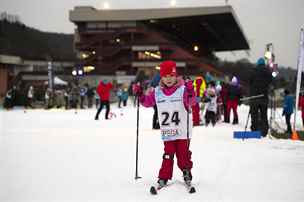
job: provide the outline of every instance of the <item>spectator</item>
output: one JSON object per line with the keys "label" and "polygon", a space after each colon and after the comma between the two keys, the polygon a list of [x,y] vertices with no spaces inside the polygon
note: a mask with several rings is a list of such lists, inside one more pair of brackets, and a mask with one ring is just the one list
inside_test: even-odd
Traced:
{"label": "spectator", "polygon": [[216,123],[217,104],[217,99],[216,92],[214,88],[208,88],[207,91],[206,96],[204,100],[204,102],[207,102],[205,118],[206,122],[206,126],[208,126],[210,122],[211,122],[214,127]]}
{"label": "spectator", "polygon": [[220,96],[223,104],[223,108],[222,106],[223,110],[224,118],[224,122],[229,123],[230,120],[228,118],[227,108],[228,92],[228,84],[224,83],[222,84],[222,88],[220,92]]}
{"label": "spectator", "polygon": [[71,91],[67,88],[65,88],[63,92],[64,92],[65,107],[66,110],[69,109],[69,91]]}
{"label": "spectator", "polygon": [[223,115],[223,101],[221,95],[222,87],[219,81],[218,80],[215,88],[217,97],[217,108],[216,119],[217,121],[221,120],[221,116]]}
{"label": "spectator", "polygon": [[127,106],[128,97],[129,95],[128,90],[129,89],[125,88],[122,90],[121,99],[123,103],[124,108],[126,106]]}
{"label": "spectator", "polygon": [[87,85],[88,87],[88,84],[84,84],[86,85],[80,88],[80,108],[83,109],[84,109],[85,96],[86,96],[88,90]]}
{"label": "spectator", "polygon": [[99,115],[104,106],[106,107],[105,119],[109,119],[108,114],[109,116],[110,108],[110,90],[111,90],[113,86],[112,83],[107,81],[108,80],[104,80],[100,82],[97,88],[97,92],[100,98],[100,106],[95,116],[95,120],[97,120],[99,119]]}
{"label": "spectator", "polygon": [[285,116],[286,126],[287,124],[287,130],[286,132],[291,135],[292,134],[291,123],[290,124],[291,115],[293,114],[293,110],[294,104],[293,96],[291,96],[289,91],[286,88],[284,91],[285,97],[284,95],[283,107],[283,111],[282,116]]}
{"label": "spectator", "polygon": [[206,83],[202,76],[197,76],[193,83],[196,99],[196,104],[192,106],[192,112],[193,126],[197,126],[200,125],[200,102],[203,96],[204,92],[206,88]]}
{"label": "spectator", "polygon": [[27,94],[27,107],[29,107],[33,108],[33,104],[32,106],[34,95],[34,87],[32,86],[30,86],[28,91]]}
{"label": "spectator", "polygon": [[119,87],[116,94],[118,99],[118,108],[121,108],[122,96],[122,89]]}
{"label": "spectator", "polygon": [[4,102],[4,108],[9,109],[11,109],[13,106],[13,89],[9,89],[6,94]]}
{"label": "spectator", "polygon": [[51,102],[50,102],[52,95],[52,89],[51,88],[47,88],[45,92],[45,109],[47,109],[51,108]]}
{"label": "spectator", "polygon": [[272,76],[270,71],[266,66],[265,61],[262,57],[257,61],[257,65],[249,80],[249,88],[250,96],[264,95],[262,97],[250,100],[251,127],[252,132],[253,131],[260,130],[264,138],[267,134],[269,129],[267,113],[268,105],[268,92],[270,85],[272,81]]}
{"label": "spectator", "polygon": [[99,107],[100,102],[100,98],[96,90],[96,88],[94,89],[95,101],[96,109],[100,108]]}
{"label": "spectator", "polygon": [[93,104],[93,98],[95,94],[94,91],[94,89],[89,87],[90,86],[87,86],[88,90],[87,91],[88,107],[88,108],[92,108]]}
{"label": "spectator", "polygon": [[79,97],[79,89],[77,85],[75,84],[73,84],[73,86],[71,90],[71,108],[73,108],[77,109],[78,105]]}
{"label": "spectator", "polygon": [[238,124],[238,114],[237,109],[239,102],[241,94],[239,84],[238,86],[238,81],[236,77],[234,76],[231,81],[231,83],[228,87],[228,92],[227,99],[228,97],[227,104],[227,118],[228,124],[230,121],[230,116],[231,108],[233,111],[233,120],[232,124]]}

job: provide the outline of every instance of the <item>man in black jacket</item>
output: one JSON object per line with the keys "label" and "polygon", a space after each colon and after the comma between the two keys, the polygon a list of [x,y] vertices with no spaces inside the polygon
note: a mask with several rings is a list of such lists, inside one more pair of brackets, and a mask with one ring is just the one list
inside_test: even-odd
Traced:
{"label": "man in black jacket", "polygon": [[265,96],[259,98],[253,99],[250,102],[251,124],[251,130],[253,131],[260,130],[264,138],[267,135],[269,127],[268,122],[267,112],[268,104],[268,93],[270,85],[272,81],[272,77],[270,69],[266,66],[264,58],[260,58],[257,62],[257,66],[254,70],[253,74],[252,74],[249,82],[249,86],[250,96],[264,95]]}

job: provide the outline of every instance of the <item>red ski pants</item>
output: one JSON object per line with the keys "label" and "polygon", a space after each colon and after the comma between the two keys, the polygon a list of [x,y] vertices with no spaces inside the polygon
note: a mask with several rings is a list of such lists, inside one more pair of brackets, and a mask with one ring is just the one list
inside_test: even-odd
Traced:
{"label": "red ski pants", "polygon": [[173,174],[174,158],[174,154],[176,154],[178,167],[182,170],[187,169],[191,170],[193,164],[191,160],[191,152],[188,148],[188,142],[187,138],[182,140],[166,141],[164,143],[164,152],[162,164],[161,168],[159,172],[159,179],[171,179]]}
{"label": "red ski pants", "polygon": [[234,120],[238,120],[238,115],[237,110],[238,104],[238,100],[228,100],[227,103],[227,112],[228,120],[230,120],[230,115],[231,109],[233,110],[233,114]]}
{"label": "red ski pants", "polygon": [[200,117],[199,112],[200,114],[200,108],[198,103],[196,103],[196,104],[192,106],[192,114],[193,124],[194,126],[198,126],[200,123]]}

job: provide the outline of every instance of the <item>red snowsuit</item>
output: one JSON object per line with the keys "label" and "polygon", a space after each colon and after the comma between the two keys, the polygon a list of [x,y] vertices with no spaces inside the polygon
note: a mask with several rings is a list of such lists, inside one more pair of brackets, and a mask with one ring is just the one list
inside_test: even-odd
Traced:
{"label": "red snowsuit", "polygon": [[[163,158],[162,165],[159,172],[158,178],[161,179],[167,179],[165,180],[171,179],[173,174],[174,156],[176,153],[178,167],[182,170],[187,169],[191,170],[192,166],[191,156],[191,152],[188,148],[188,143],[191,143],[186,139],[175,139],[177,140],[164,141],[164,153]],[[155,93],[154,88],[146,95],[142,95],[138,98],[141,104],[146,107],[152,107],[156,104]],[[164,86],[160,82],[160,87],[163,92],[166,96],[170,96],[184,83],[183,80],[178,80],[177,84],[169,88]],[[190,106],[194,105],[195,99],[194,92],[191,93],[191,96],[189,96],[189,92],[185,90],[183,97],[183,102],[186,109]]]}
{"label": "red snowsuit", "polygon": [[230,116],[231,108],[233,111],[233,115],[234,119],[233,120],[233,124],[238,124],[238,114],[237,109],[240,97],[240,93],[241,94],[239,86],[235,85],[237,84],[233,84],[228,87],[228,92],[227,109],[228,123],[230,120]]}

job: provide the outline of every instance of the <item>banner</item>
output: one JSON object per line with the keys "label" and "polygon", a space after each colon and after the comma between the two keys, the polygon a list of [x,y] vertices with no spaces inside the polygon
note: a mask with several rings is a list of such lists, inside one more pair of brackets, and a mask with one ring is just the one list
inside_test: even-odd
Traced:
{"label": "banner", "polygon": [[300,44],[299,51],[297,69],[298,67],[297,78],[296,95],[296,103],[294,117],[294,121],[293,130],[295,130],[296,122],[296,116],[298,108],[299,96],[301,85],[302,74],[304,63],[304,32],[302,27],[300,35]]}

